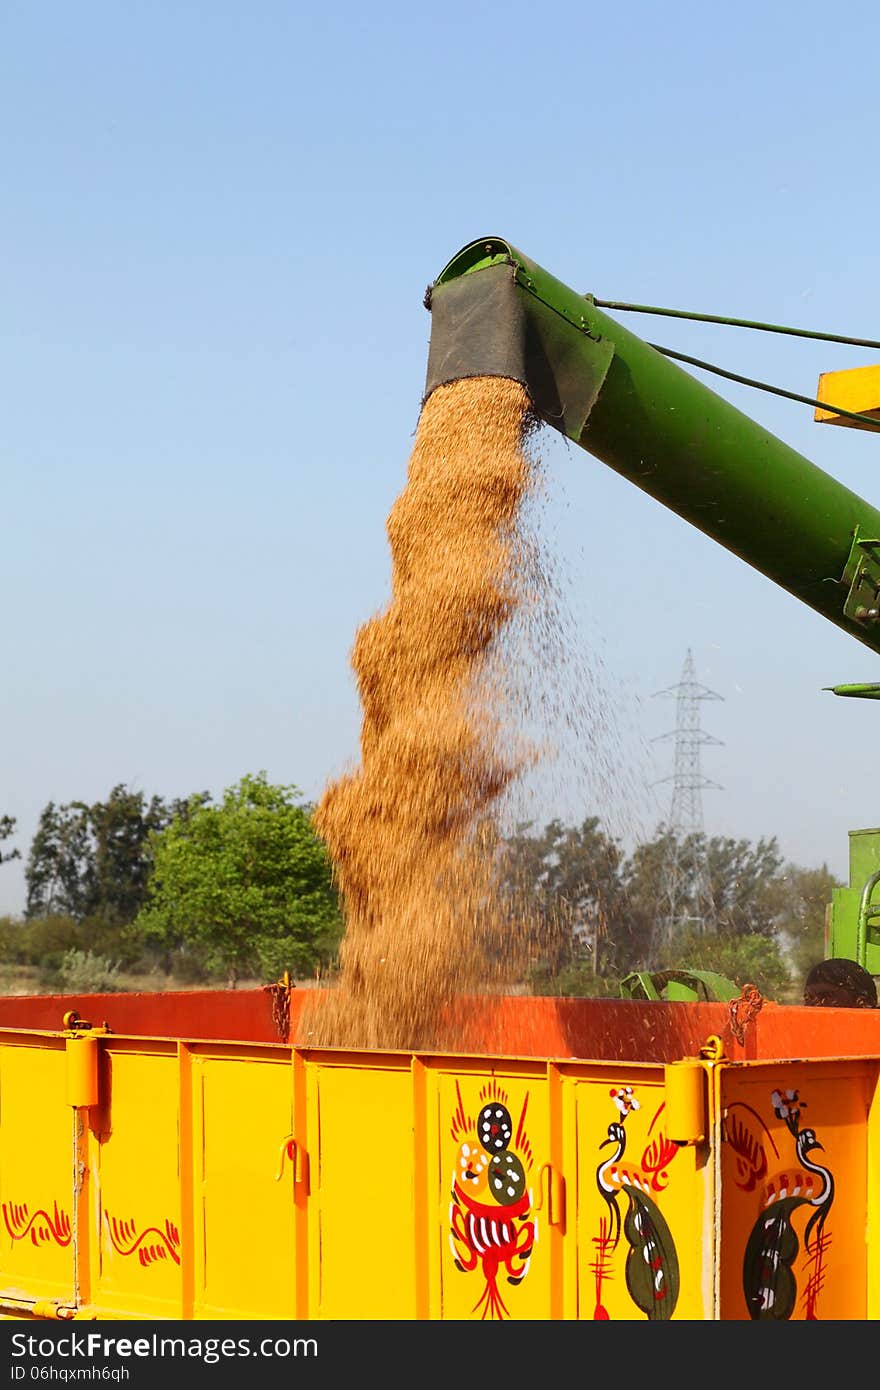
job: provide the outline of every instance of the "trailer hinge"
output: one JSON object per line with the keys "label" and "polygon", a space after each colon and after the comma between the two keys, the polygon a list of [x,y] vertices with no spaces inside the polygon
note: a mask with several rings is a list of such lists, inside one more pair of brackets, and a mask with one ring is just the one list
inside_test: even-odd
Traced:
{"label": "trailer hinge", "polygon": [[33,1315],[36,1319],[59,1320],[72,1320],[76,1315],[77,1309],[74,1305],[66,1304],[58,1300],[48,1300],[36,1300],[33,1305]]}
{"label": "trailer hinge", "polygon": [[75,1009],[64,1013],[63,1022],[66,1031],[67,1087],[67,1103],[76,1109],[96,1107],[100,1102],[99,1082],[99,1048],[98,1039],[110,1033],[107,1023],[97,1026],[80,1018]]}
{"label": "trailer hinge", "polygon": [[88,1020],[81,1018],[76,1010],[69,1010],[62,1015],[62,1025],[65,1030],[78,1036],[90,1034],[103,1036],[111,1032],[109,1024],[105,1021],[100,1024],[94,1024]]}
{"label": "trailer hinge", "polygon": [[844,605],[844,614],[855,622],[868,627],[880,623],[880,539],[860,537],[856,531],[843,576],[843,582],[849,584],[849,592]]}
{"label": "trailer hinge", "polygon": [[679,1146],[698,1145],[704,1143],[707,1137],[708,1115],[706,1091],[706,1070],[700,1061],[689,1058],[664,1065],[666,1131],[668,1139]]}

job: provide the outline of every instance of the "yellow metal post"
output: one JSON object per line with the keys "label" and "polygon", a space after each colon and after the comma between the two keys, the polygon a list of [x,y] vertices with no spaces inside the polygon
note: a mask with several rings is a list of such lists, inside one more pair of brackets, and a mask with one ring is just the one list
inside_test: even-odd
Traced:
{"label": "yellow metal post", "polygon": [[91,1167],[89,1159],[89,1110],[100,1105],[99,1062],[99,1038],[107,1033],[106,1026],[95,1029],[73,1011],[64,1015],[63,1023],[70,1030],[66,1039],[66,1085],[67,1103],[73,1108],[72,1240],[75,1307],[67,1316],[75,1316],[90,1302],[92,1285],[91,1274],[91,1236],[90,1213]]}

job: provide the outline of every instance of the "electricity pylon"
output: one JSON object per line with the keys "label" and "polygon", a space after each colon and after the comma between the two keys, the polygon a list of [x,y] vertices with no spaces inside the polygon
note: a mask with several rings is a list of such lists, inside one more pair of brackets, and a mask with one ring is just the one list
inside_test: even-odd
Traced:
{"label": "electricity pylon", "polygon": [[673,789],[669,817],[665,827],[669,837],[660,877],[662,911],[659,924],[661,941],[668,943],[685,926],[695,926],[702,934],[716,930],[716,908],[713,897],[705,844],[702,799],[703,788],[720,789],[720,785],[701,774],[700,749],[707,744],[720,745],[722,741],[701,730],[699,705],[702,700],[719,700],[725,698],[697,682],[692,652],[688,649],[680,681],[677,685],[655,692],[655,696],[676,698],[676,728],[651,741],[675,740],[674,773],[656,784],[672,781]]}

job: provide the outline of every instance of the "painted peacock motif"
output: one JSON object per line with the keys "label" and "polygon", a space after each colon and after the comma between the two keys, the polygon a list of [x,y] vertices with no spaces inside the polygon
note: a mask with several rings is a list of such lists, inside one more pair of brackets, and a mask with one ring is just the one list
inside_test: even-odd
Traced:
{"label": "painted peacock motif", "polygon": [[792,1267],[800,1249],[800,1240],[793,1222],[794,1212],[803,1207],[813,1208],[803,1232],[804,1246],[816,1262],[821,1262],[823,1251],[822,1232],[834,1199],[834,1179],[829,1169],[815,1160],[814,1153],[824,1150],[813,1128],[800,1126],[801,1111],[805,1104],[795,1090],[775,1090],[770,1097],[774,1110],[794,1137],[798,1170],[772,1191],[771,1199],[761,1212],[748,1240],[743,1261],[743,1291],[752,1320],[785,1320],[791,1317],[797,1301],[797,1284]]}
{"label": "painted peacock motif", "polygon": [[[606,1253],[610,1254],[617,1248],[622,1234],[630,1247],[625,1266],[626,1285],[632,1299],[649,1320],[669,1320],[674,1312],[679,1292],[679,1270],[676,1248],[667,1223],[659,1207],[635,1175],[627,1173],[621,1166],[626,1147],[625,1121],[629,1112],[640,1107],[631,1087],[625,1087],[611,1093],[622,1118],[608,1125],[607,1138],[599,1148],[613,1147],[613,1153],[599,1165],[595,1173],[598,1189],[609,1208],[609,1225]],[[626,1215],[621,1214],[621,1196],[626,1198]],[[596,1317],[608,1317],[599,1304]]]}

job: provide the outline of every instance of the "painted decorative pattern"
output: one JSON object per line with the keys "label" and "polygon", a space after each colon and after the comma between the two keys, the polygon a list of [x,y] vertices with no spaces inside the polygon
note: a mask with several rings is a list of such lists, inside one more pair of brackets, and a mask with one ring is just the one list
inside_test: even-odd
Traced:
{"label": "painted decorative pattern", "polygon": [[105,1211],[105,1218],[111,1243],[116,1252],[126,1257],[136,1254],[141,1265],[146,1266],[169,1259],[176,1264],[180,1265],[180,1238],[177,1226],[167,1218],[162,1228],[151,1225],[139,1230],[134,1221],[118,1219]]}
{"label": "painted decorative pattern", "polygon": [[[808,1106],[797,1090],[779,1087],[770,1094],[770,1103],[776,1117],[783,1121],[794,1142],[793,1162],[780,1167],[781,1156],[767,1124],[753,1108],[742,1103],[731,1107],[725,1123],[725,1135],[737,1156],[737,1181],[741,1189],[760,1192],[761,1208],[745,1247],[742,1272],[743,1292],[751,1320],[790,1320],[798,1305],[798,1287],[795,1267],[803,1239],[805,1280],[801,1300],[805,1320],[817,1320],[820,1295],[825,1282],[827,1255],[831,1242],[830,1227],[826,1226],[834,1199],[835,1185],[831,1170],[816,1158],[823,1148],[815,1129],[801,1124],[802,1113]],[[797,1226],[802,1211],[807,1215],[801,1234]],[[775,1164],[772,1173],[766,1149],[771,1148]]]}
{"label": "painted decorative pattern", "polygon": [[494,1079],[483,1086],[479,1092],[480,1109],[475,1119],[465,1113],[460,1087],[456,1081],[458,1103],[452,1120],[452,1136],[458,1145],[449,1212],[449,1241],[456,1269],[468,1276],[479,1270],[483,1287],[471,1310],[483,1320],[503,1320],[512,1316],[499,1286],[502,1279],[513,1289],[526,1278],[538,1227],[531,1215],[532,1195],[527,1183],[534,1159],[525,1126],[528,1098],[527,1092],[514,1126],[507,1092]]}
{"label": "painted decorative pattern", "polygon": [[596,1170],[597,1188],[608,1209],[593,1240],[596,1254],[589,1267],[595,1282],[594,1320],[608,1320],[610,1316],[602,1296],[603,1283],[613,1278],[614,1258],[623,1237],[629,1248],[625,1262],[625,1281],[630,1298],[649,1320],[668,1320],[673,1316],[680,1289],[679,1264],[674,1240],[654,1194],[660,1194],[668,1184],[668,1169],[679,1148],[658,1128],[664,1105],[658,1106],[648,1130],[657,1132],[642,1152],[641,1162],[623,1163],[627,1145],[626,1118],[641,1107],[632,1085],[612,1089],[609,1094],[620,1118],[608,1124],[607,1137],[598,1147],[612,1149],[611,1154],[600,1162]]}
{"label": "painted decorative pattern", "polygon": [[26,1203],[3,1202],[2,1211],[5,1227],[14,1242],[29,1236],[32,1244],[36,1246],[51,1241],[61,1247],[66,1247],[71,1243],[72,1230],[70,1216],[54,1201],[52,1216],[43,1208],[39,1208],[31,1214]]}

